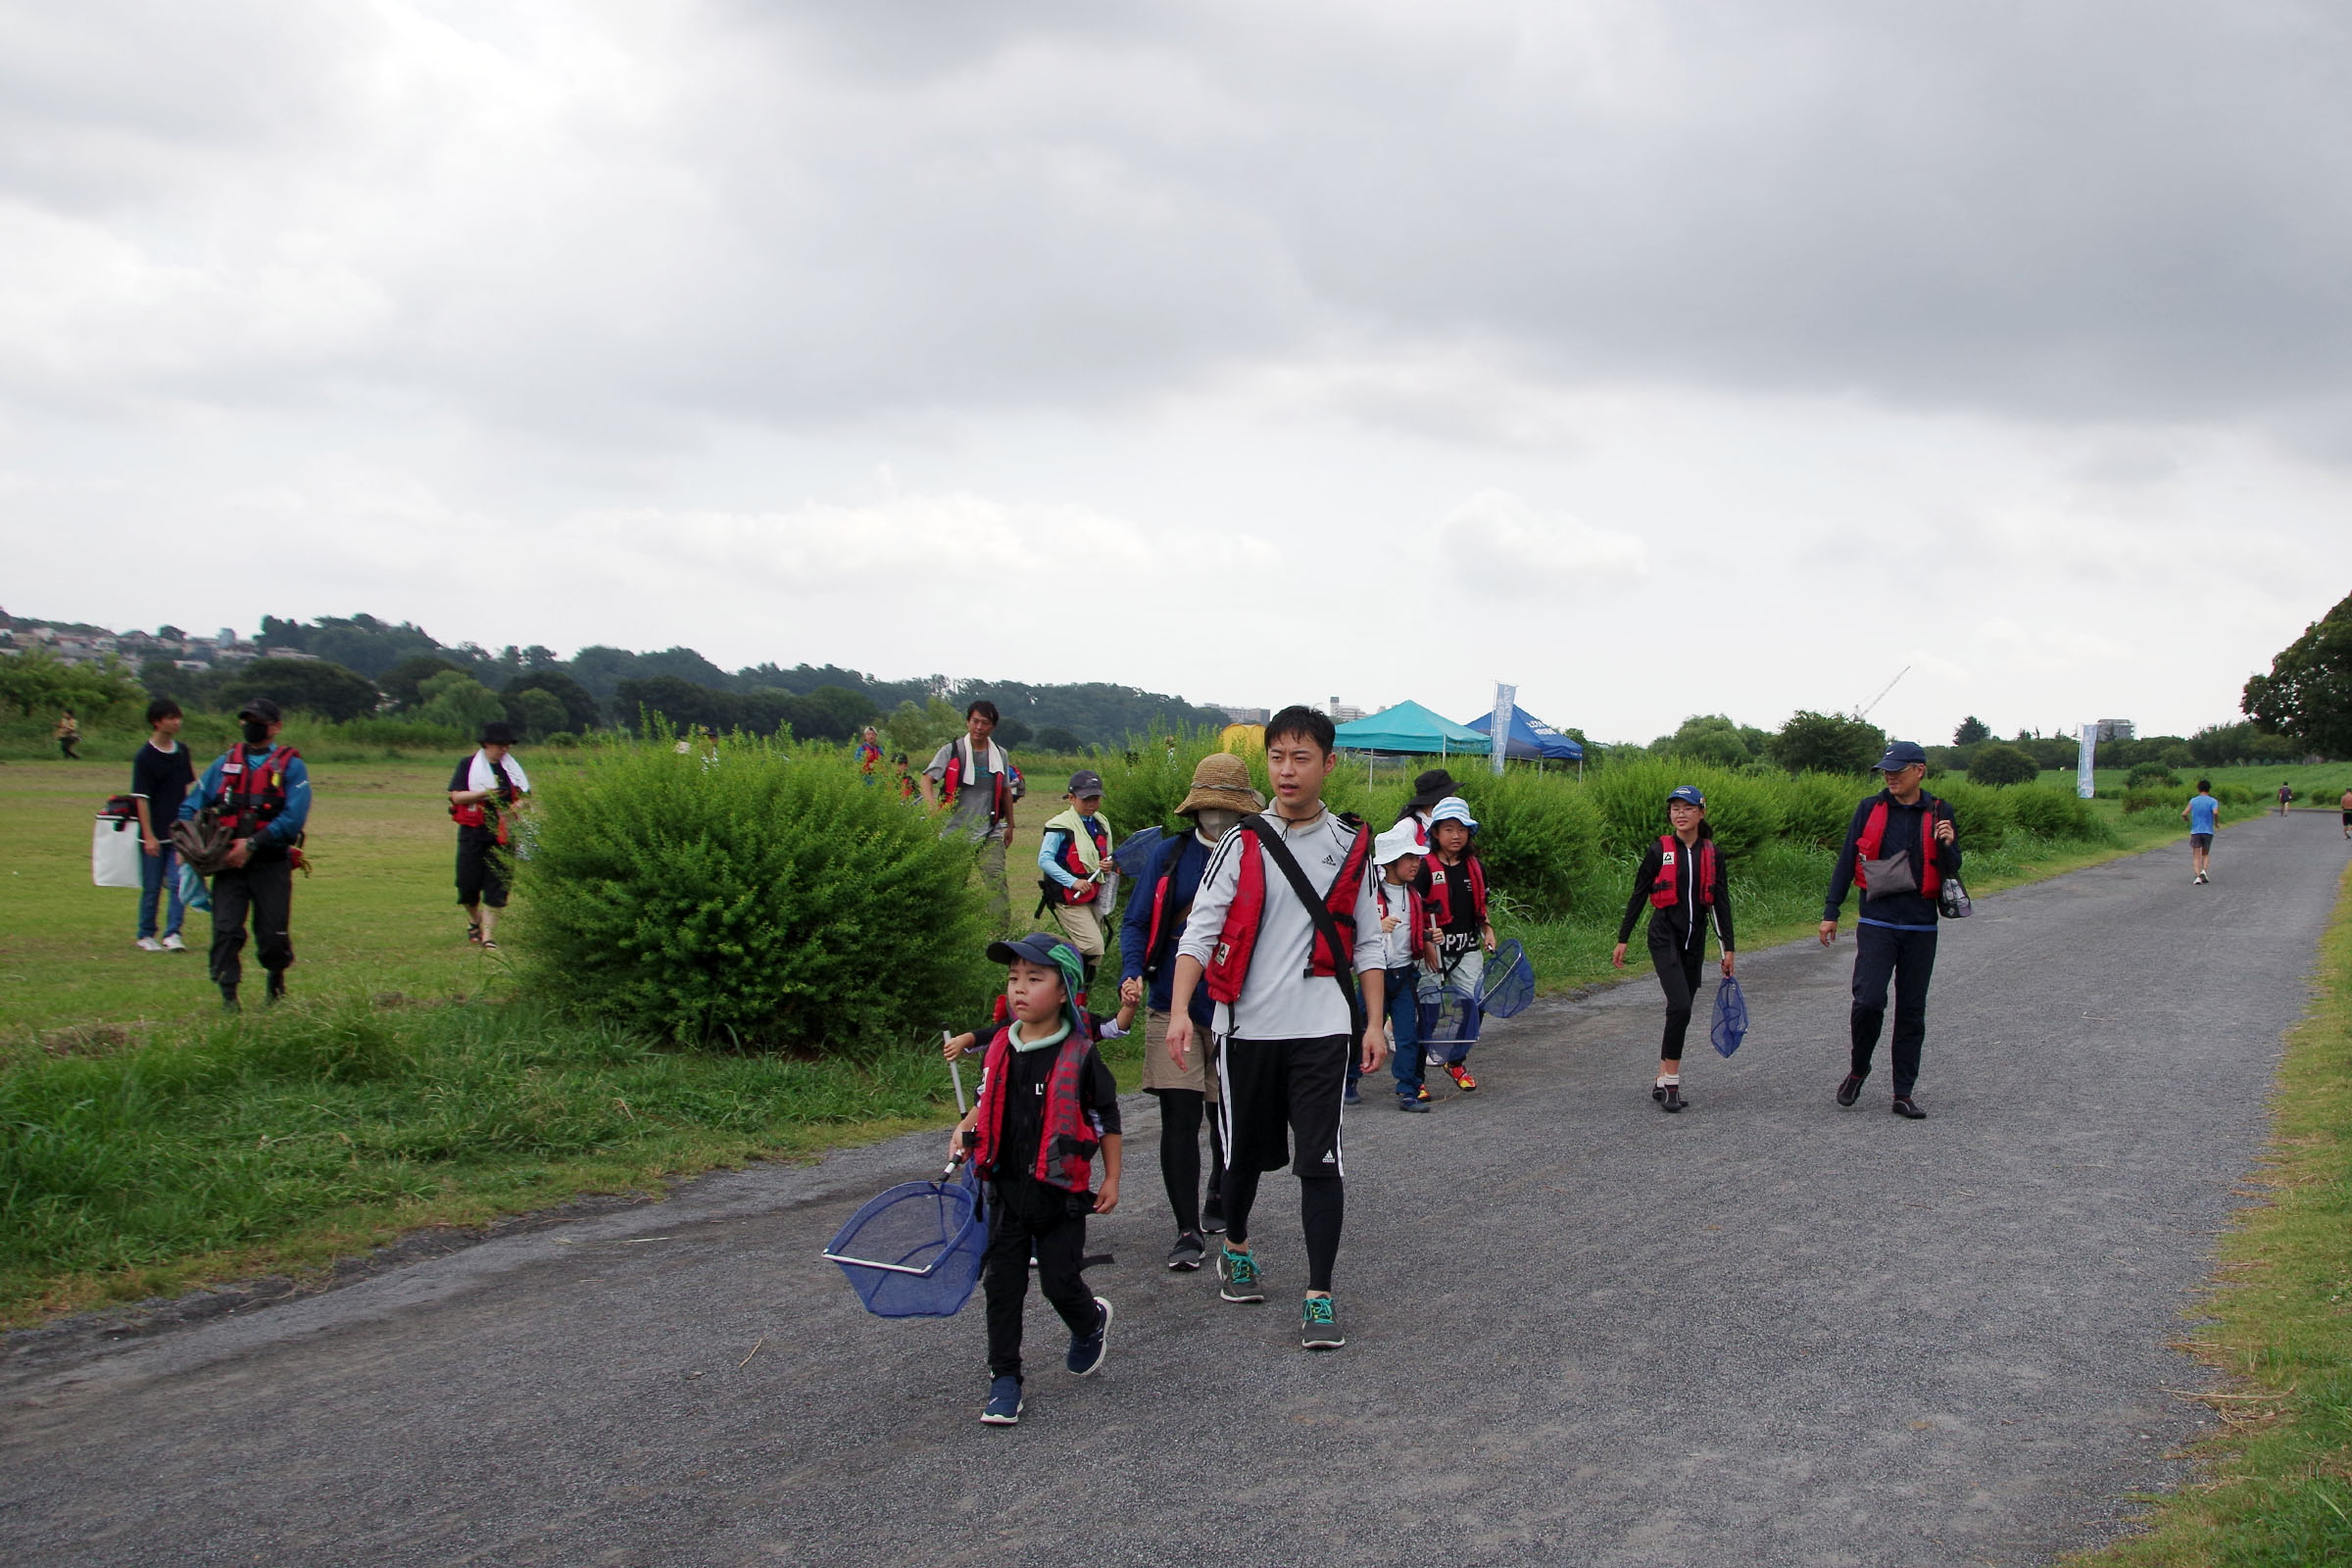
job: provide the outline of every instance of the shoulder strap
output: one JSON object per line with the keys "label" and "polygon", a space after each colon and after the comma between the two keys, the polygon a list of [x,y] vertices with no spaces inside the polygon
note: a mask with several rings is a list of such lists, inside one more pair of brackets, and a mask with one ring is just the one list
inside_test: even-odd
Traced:
{"label": "shoulder strap", "polygon": [[1323,899],[1318,896],[1288,849],[1279,827],[1268,822],[1261,814],[1251,813],[1241,820],[1257,843],[1265,848],[1302,905],[1332,956],[1334,976],[1348,1002],[1353,1036],[1360,1037],[1365,1027],[1362,1004],[1354,982],[1352,946],[1343,943],[1336,919]]}

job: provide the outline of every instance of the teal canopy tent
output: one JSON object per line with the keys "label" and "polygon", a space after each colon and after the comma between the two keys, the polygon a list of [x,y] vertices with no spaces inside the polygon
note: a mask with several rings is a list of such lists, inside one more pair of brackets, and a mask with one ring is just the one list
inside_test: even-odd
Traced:
{"label": "teal canopy tent", "polygon": [[1337,744],[1345,750],[1367,753],[1450,756],[1457,755],[1487,755],[1492,745],[1487,735],[1453,722],[1417,703],[1406,701],[1382,711],[1336,726]]}

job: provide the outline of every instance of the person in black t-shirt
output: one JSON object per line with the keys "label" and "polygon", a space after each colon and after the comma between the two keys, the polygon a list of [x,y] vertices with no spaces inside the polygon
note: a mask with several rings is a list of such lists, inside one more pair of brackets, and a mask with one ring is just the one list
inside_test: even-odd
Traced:
{"label": "person in black t-shirt", "polygon": [[506,854],[511,841],[512,808],[531,790],[527,776],[511,752],[515,737],[512,725],[496,720],[483,728],[479,751],[460,761],[449,784],[450,812],[459,825],[457,855],[458,901],[469,917],[468,941],[494,951],[497,914],[508,904],[510,873]]}
{"label": "person in black t-shirt", "polygon": [[[144,952],[186,951],[181,935],[184,913],[177,881],[178,858],[170,836],[185,795],[197,779],[190,752],[175,739],[183,723],[182,710],[169,698],[152,701],[146,712],[152,735],[133,758],[131,791],[137,808],[143,852],[141,888],[135,945]],[[166,910],[160,942],[157,917],[159,896],[163,897]]]}
{"label": "person in black t-shirt", "polygon": [[[989,958],[1007,965],[1006,998],[1012,1020],[991,1036],[979,1101],[956,1126],[950,1143],[951,1159],[973,1158],[978,1177],[991,1183],[990,1239],[983,1263],[992,1388],[980,1419],[990,1425],[1014,1425],[1022,1412],[1022,1316],[1032,1257],[1042,1292],[1071,1332],[1065,1366],[1074,1376],[1092,1374],[1103,1360],[1113,1311],[1107,1299],[1091,1295],[1082,1276],[1086,1215],[1111,1212],[1118,1202],[1123,1140],[1116,1086],[1078,1004],[1082,959],[1073,946],[1057,934],[1038,933],[988,947]],[[1092,1161],[1099,1151],[1104,1171],[1099,1192],[1092,1189]]]}

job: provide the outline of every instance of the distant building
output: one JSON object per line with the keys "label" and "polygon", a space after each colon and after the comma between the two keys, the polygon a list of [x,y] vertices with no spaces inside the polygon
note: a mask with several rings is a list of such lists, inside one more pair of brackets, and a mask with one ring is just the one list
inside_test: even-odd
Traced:
{"label": "distant building", "polygon": [[1263,708],[1251,708],[1224,705],[1214,705],[1227,716],[1229,722],[1237,724],[1264,724],[1271,716],[1270,710]]}
{"label": "distant building", "polygon": [[2095,741],[2102,744],[2112,741],[2129,741],[2134,739],[2135,721],[2119,718],[2102,718],[2095,721]]}
{"label": "distant building", "polygon": [[274,660],[316,661],[321,657],[303,651],[287,648],[272,648],[268,650],[265,657]]}

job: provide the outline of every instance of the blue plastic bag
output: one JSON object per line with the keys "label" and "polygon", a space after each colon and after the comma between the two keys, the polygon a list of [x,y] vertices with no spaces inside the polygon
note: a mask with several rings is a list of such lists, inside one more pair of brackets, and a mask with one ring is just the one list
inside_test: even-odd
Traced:
{"label": "blue plastic bag", "polygon": [[1720,1055],[1728,1058],[1737,1051],[1748,1029],[1748,1013],[1742,993],[1736,979],[1727,975],[1721,980],[1716,995],[1710,1031],[1711,1042]]}

